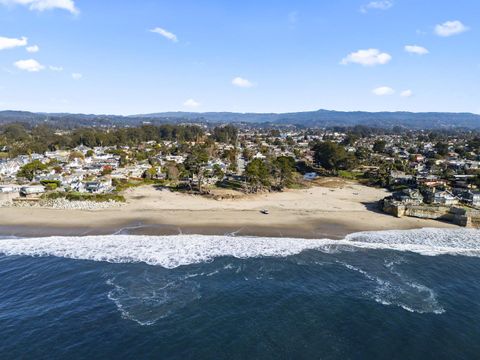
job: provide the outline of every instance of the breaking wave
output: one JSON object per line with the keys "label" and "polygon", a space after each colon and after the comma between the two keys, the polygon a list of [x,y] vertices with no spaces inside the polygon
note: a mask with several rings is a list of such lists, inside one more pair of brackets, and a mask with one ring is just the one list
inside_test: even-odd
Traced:
{"label": "breaking wave", "polygon": [[53,256],[74,259],[122,263],[141,262],[170,269],[185,265],[211,261],[218,257],[229,256],[237,258],[274,257],[284,257],[298,254],[306,250],[315,250],[326,252],[352,251],[358,249],[385,249],[397,251],[407,251],[429,256],[442,255],[455,255],[480,257],[480,231],[469,229],[420,229],[419,230],[364,232],[350,234],[342,240],[321,239],[315,240],[305,239],[226,236],[186,235],[164,236],[119,235],[70,237],[59,236],[40,238],[6,239],[0,240],[0,254],[11,256]]}
{"label": "breaking wave", "polygon": [[424,229],[408,230],[398,230],[354,233],[347,236],[345,240],[354,246],[375,249],[386,249],[400,251],[407,251],[430,256],[450,254],[476,257],[480,257],[480,230],[472,229],[451,229],[425,228]]}

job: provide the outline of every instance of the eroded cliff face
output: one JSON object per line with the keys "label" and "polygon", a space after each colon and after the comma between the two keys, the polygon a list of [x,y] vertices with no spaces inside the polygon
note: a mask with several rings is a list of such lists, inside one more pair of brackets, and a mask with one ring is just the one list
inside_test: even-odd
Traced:
{"label": "eroded cliff face", "polygon": [[393,200],[385,199],[381,203],[381,207],[384,212],[397,217],[407,216],[425,219],[433,219],[451,222],[459,226],[480,228],[480,211],[478,210],[453,206],[437,206],[424,204],[418,205],[413,205],[403,204]]}

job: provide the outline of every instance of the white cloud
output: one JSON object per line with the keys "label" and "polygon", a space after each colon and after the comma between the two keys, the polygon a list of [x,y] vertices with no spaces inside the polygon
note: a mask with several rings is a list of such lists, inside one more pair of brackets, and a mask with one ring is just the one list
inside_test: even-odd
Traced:
{"label": "white cloud", "polygon": [[195,100],[193,99],[187,99],[183,104],[183,106],[190,108],[196,108],[200,106],[201,104]]}
{"label": "white cloud", "polygon": [[80,73],[72,73],[71,75],[74,80],[79,80],[84,76]]}
{"label": "white cloud", "polygon": [[424,47],[416,45],[406,45],[404,48],[406,52],[419,55],[424,55],[429,54],[429,50]]}
{"label": "white cloud", "polygon": [[372,1],[364,5],[359,10],[363,13],[367,13],[369,9],[382,10],[387,10],[394,6],[394,2],[390,0],[380,0],[376,1]]}
{"label": "white cloud", "polygon": [[241,77],[236,77],[232,80],[232,84],[238,87],[246,88],[250,88],[254,86],[254,84],[250,81]]}
{"label": "white cloud", "polygon": [[159,34],[160,35],[173,42],[178,42],[178,39],[176,35],[162,28],[158,27],[155,28],[150,30],[150,32]]}
{"label": "white cloud", "polygon": [[364,66],[368,66],[383,65],[388,63],[392,59],[391,55],[387,53],[383,53],[377,49],[366,49],[364,50],[359,50],[356,52],[351,53],[341,61],[341,65],[346,65],[350,63],[354,63],[359,64]]}
{"label": "white cloud", "polygon": [[0,0],[0,4],[11,6],[14,5],[20,5],[27,6],[31,10],[42,11],[54,9],[60,9],[68,11],[73,14],[78,14],[79,12],[75,5],[74,0]]}
{"label": "white cloud", "polygon": [[438,36],[447,37],[459,34],[469,30],[470,29],[461,22],[461,21],[456,20],[454,21],[447,21],[442,24],[439,24],[435,26],[435,32]]}
{"label": "white cloud", "polygon": [[12,48],[26,46],[28,41],[26,37],[21,37],[20,39],[14,38],[0,37],[0,50],[10,49]]}
{"label": "white cloud", "polygon": [[403,97],[407,98],[413,96],[413,94],[412,90],[408,89],[409,90],[405,90],[400,93],[400,96]]}
{"label": "white cloud", "polygon": [[38,72],[44,69],[46,67],[42,65],[37,61],[33,59],[29,59],[27,60],[21,60],[14,62],[14,66],[21,70],[27,71],[30,72]]}
{"label": "white cloud", "polygon": [[30,53],[35,53],[39,51],[40,49],[38,45],[34,45],[26,47],[26,51]]}
{"label": "white cloud", "polygon": [[393,95],[395,92],[395,90],[387,86],[381,86],[383,87],[379,87],[372,90],[372,93],[378,96],[380,96]]}
{"label": "white cloud", "polygon": [[63,71],[63,67],[59,66],[54,66],[50,65],[49,68],[52,71],[59,72]]}

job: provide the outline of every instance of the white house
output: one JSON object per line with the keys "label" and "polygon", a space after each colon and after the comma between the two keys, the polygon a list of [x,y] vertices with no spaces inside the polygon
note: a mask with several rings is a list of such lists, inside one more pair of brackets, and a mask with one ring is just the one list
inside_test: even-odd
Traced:
{"label": "white house", "polygon": [[252,157],[255,159],[266,159],[266,156],[259,152],[258,152]]}
{"label": "white house", "polygon": [[45,187],[43,186],[36,185],[33,185],[29,186],[22,186],[20,189],[20,195],[25,197],[33,195],[37,195],[41,194],[45,192]]}

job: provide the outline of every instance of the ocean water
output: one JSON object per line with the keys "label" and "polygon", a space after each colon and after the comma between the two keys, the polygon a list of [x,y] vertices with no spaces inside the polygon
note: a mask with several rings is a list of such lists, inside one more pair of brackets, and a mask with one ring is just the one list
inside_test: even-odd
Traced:
{"label": "ocean water", "polygon": [[192,235],[160,236],[121,235],[76,237],[20,238],[4,237],[0,239],[0,359],[7,359],[284,359],[480,359],[480,230],[422,230],[356,233],[341,240],[319,240]]}

